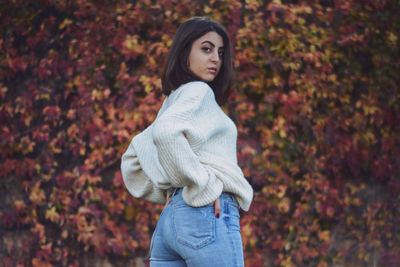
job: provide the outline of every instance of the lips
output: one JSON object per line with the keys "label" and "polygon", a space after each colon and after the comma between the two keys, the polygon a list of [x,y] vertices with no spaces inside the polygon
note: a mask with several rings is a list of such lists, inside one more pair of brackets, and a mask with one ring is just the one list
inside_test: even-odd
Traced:
{"label": "lips", "polygon": [[208,72],[215,74],[217,72],[217,68],[211,67],[207,69],[210,71]]}

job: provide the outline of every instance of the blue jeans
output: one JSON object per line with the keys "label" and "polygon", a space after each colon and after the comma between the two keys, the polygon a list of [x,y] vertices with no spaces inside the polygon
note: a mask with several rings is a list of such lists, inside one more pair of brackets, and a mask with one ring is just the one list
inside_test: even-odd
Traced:
{"label": "blue jeans", "polygon": [[239,207],[237,202],[231,195],[223,193],[220,197],[221,210],[219,219],[215,217],[213,204],[198,208],[194,208],[186,204],[182,197],[182,191],[180,188],[170,200],[170,204],[165,208],[161,214],[152,238],[150,252],[150,267],[177,267],[181,266],[198,267],[225,267],[244,266],[243,250],[239,222]]}

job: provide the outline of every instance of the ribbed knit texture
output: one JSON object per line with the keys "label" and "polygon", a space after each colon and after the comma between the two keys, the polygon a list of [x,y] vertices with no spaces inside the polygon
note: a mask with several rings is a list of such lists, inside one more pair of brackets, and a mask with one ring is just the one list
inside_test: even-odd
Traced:
{"label": "ribbed knit texture", "polygon": [[155,121],[141,133],[133,138],[127,150],[122,157],[121,168],[124,182],[129,192],[136,197],[159,203],[165,203],[167,189],[174,187],[183,187],[183,197],[186,203],[194,207],[200,207],[214,202],[222,192],[230,192],[235,196],[243,210],[248,211],[253,195],[253,189],[247,181],[237,163],[236,147],[237,137],[237,129],[233,122],[222,110],[217,103],[212,89],[205,82],[190,82],[173,91],[164,101]]}

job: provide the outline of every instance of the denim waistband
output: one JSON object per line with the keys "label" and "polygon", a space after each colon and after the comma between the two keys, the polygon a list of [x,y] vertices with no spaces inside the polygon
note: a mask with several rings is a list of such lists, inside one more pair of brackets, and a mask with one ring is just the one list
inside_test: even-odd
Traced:
{"label": "denim waistband", "polygon": [[[239,207],[239,205],[237,201],[233,195],[231,193],[223,192],[220,196],[220,201],[225,202],[223,203],[231,204],[237,207]],[[182,194],[183,188],[173,188],[172,191],[170,202],[172,203],[180,200],[183,199]]]}

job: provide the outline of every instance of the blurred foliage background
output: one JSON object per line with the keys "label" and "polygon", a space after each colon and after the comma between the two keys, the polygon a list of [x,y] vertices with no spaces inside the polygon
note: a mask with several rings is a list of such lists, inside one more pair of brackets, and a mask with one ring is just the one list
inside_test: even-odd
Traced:
{"label": "blurred foliage background", "polygon": [[250,212],[242,214],[241,224],[247,266],[400,266],[400,58],[399,53],[400,5],[397,0],[318,0],[313,1],[255,0],[206,1],[172,0],[62,0],[3,0],[0,4],[0,237],[0,261],[3,266],[91,266],[98,258],[113,266],[131,266],[136,258],[146,256],[152,232],[162,207],[134,198],[127,193],[121,178],[120,158],[132,138],[153,121],[162,101],[160,76],[174,33],[181,22],[195,15],[209,16],[225,25],[233,41],[235,78],[234,91],[224,109],[236,123],[239,131],[238,148],[239,163],[256,192]]}

